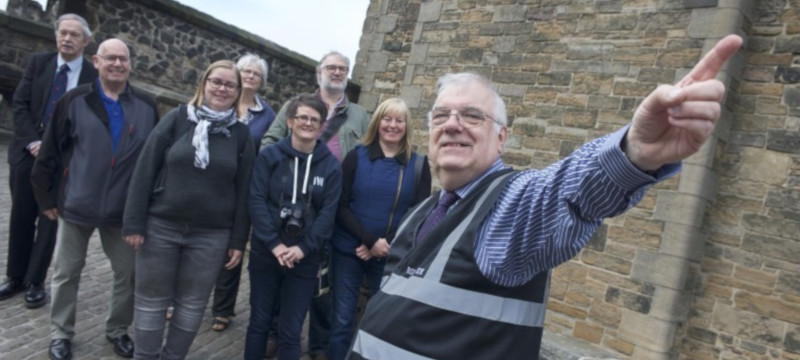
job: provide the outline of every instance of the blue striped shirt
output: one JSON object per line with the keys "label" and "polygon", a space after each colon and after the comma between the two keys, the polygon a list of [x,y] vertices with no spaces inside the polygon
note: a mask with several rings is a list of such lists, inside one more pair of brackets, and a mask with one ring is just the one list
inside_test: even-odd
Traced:
{"label": "blue striped shirt", "polygon": [[[605,218],[616,216],[638,203],[652,184],[672,176],[680,170],[680,163],[665,165],[653,177],[637,169],[621,150],[620,145],[629,128],[625,128],[585,144],[567,157],[541,170],[531,169],[522,171],[515,175],[494,205],[494,209],[483,223],[478,232],[474,254],[479,268],[486,277],[496,284],[509,287],[524,284],[540,272],[551,269],[575,256],[582,249]],[[507,168],[498,158],[487,171],[477,178],[455,191],[461,200],[469,195],[482,179],[495,172]]]}

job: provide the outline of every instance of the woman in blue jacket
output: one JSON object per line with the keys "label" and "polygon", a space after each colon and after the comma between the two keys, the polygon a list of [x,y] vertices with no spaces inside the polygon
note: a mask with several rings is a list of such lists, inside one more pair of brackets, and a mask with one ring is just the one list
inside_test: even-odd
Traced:
{"label": "woman in blue jacket", "polygon": [[253,229],[249,265],[251,315],[245,342],[245,359],[262,360],[265,356],[269,329],[276,303],[280,309],[278,316],[278,359],[300,359],[300,335],[303,321],[316,288],[322,248],[332,234],[341,188],[341,170],[338,162],[324,143],[318,140],[327,114],[326,106],[318,97],[303,93],[291,99],[287,109],[287,125],[291,130],[291,135],[262,150],[256,160],[250,187],[250,212]]}
{"label": "woman in blue jacket", "polygon": [[347,154],[342,164],[343,182],[342,194],[337,215],[337,223],[332,240],[333,308],[333,319],[330,338],[330,358],[336,360],[345,358],[352,339],[362,278],[366,275],[371,295],[378,291],[390,244],[398,225],[408,209],[428,197],[431,191],[431,174],[426,157],[413,152],[410,145],[410,134],[407,130],[408,108],[403,99],[391,98],[381,103],[376,110],[361,144]]}

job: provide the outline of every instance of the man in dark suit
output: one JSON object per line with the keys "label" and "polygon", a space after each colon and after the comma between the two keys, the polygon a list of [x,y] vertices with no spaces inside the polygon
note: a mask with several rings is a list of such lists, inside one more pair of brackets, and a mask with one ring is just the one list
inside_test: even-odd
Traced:
{"label": "man in dark suit", "polygon": [[55,242],[57,222],[40,215],[31,184],[31,171],[41,143],[41,139],[56,102],[64,93],[80,84],[88,83],[99,76],[92,63],[83,58],[84,49],[91,39],[91,34],[86,20],[76,14],[64,14],[57,19],[55,33],[58,52],[38,53],[33,55],[19,84],[14,93],[12,106],[14,125],[14,135],[9,145],[8,160],[10,167],[11,212],[9,231],[9,243],[6,281],[0,285],[0,300],[5,300],[27,288],[24,301],[27,308],[37,308],[46,304],[47,298],[43,285],[52,256]]}

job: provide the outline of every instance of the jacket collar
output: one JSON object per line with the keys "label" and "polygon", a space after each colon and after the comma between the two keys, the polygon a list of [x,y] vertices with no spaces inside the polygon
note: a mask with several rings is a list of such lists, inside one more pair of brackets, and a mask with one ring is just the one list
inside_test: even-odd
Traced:
{"label": "jacket collar", "polygon": [[[337,103],[337,104],[333,110],[334,115],[329,114],[328,119],[332,118],[332,117],[340,114],[346,112],[349,105],[349,100],[344,93],[342,97]],[[325,103],[322,97],[319,88],[314,94],[318,97]],[[331,109],[328,109],[329,113],[331,112]]]}
{"label": "jacket collar", "polygon": [[[380,158],[385,156],[381,147],[378,140],[375,140],[367,146],[368,155],[371,162]],[[403,150],[395,155],[394,158],[399,164],[404,165],[407,163],[407,158],[405,150]]]}

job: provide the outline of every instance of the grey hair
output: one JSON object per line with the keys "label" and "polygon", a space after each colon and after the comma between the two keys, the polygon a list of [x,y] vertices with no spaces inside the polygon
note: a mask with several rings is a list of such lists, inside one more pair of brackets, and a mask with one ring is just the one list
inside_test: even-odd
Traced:
{"label": "grey hair", "polygon": [[[496,121],[494,124],[494,128],[498,133],[503,126],[507,126],[507,118],[506,107],[504,102],[497,91],[492,87],[490,82],[484,77],[478,74],[465,72],[459,73],[448,73],[438,79],[437,86],[437,98],[447,88],[451,86],[463,86],[475,82],[485,87],[491,95],[495,103],[492,115]],[[430,127],[431,118],[429,112],[428,117],[428,126]]]}
{"label": "grey hair", "polygon": [[335,55],[336,56],[341,57],[345,62],[349,70],[350,66],[350,60],[348,57],[341,53],[337,51],[330,51],[323,56],[317,65],[316,69],[318,73],[322,70],[322,65],[327,58]]}
{"label": "grey hair", "polygon": [[92,34],[87,21],[82,17],[76,14],[72,13],[67,13],[58,17],[55,23],[55,31],[57,32],[61,22],[65,20],[73,20],[77,21],[82,25],[83,33],[87,41],[92,37]]}
{"label": "grey hair", "polygon": [[241,71],[247,66],[253,64],[261,68],[262,72],[260,90],[264,90],[266,89],[268,73],[269,68],[267,63],[264,59],[257,55],[252,53],[247,53],[240,57],[236,64],[236,68]]}

